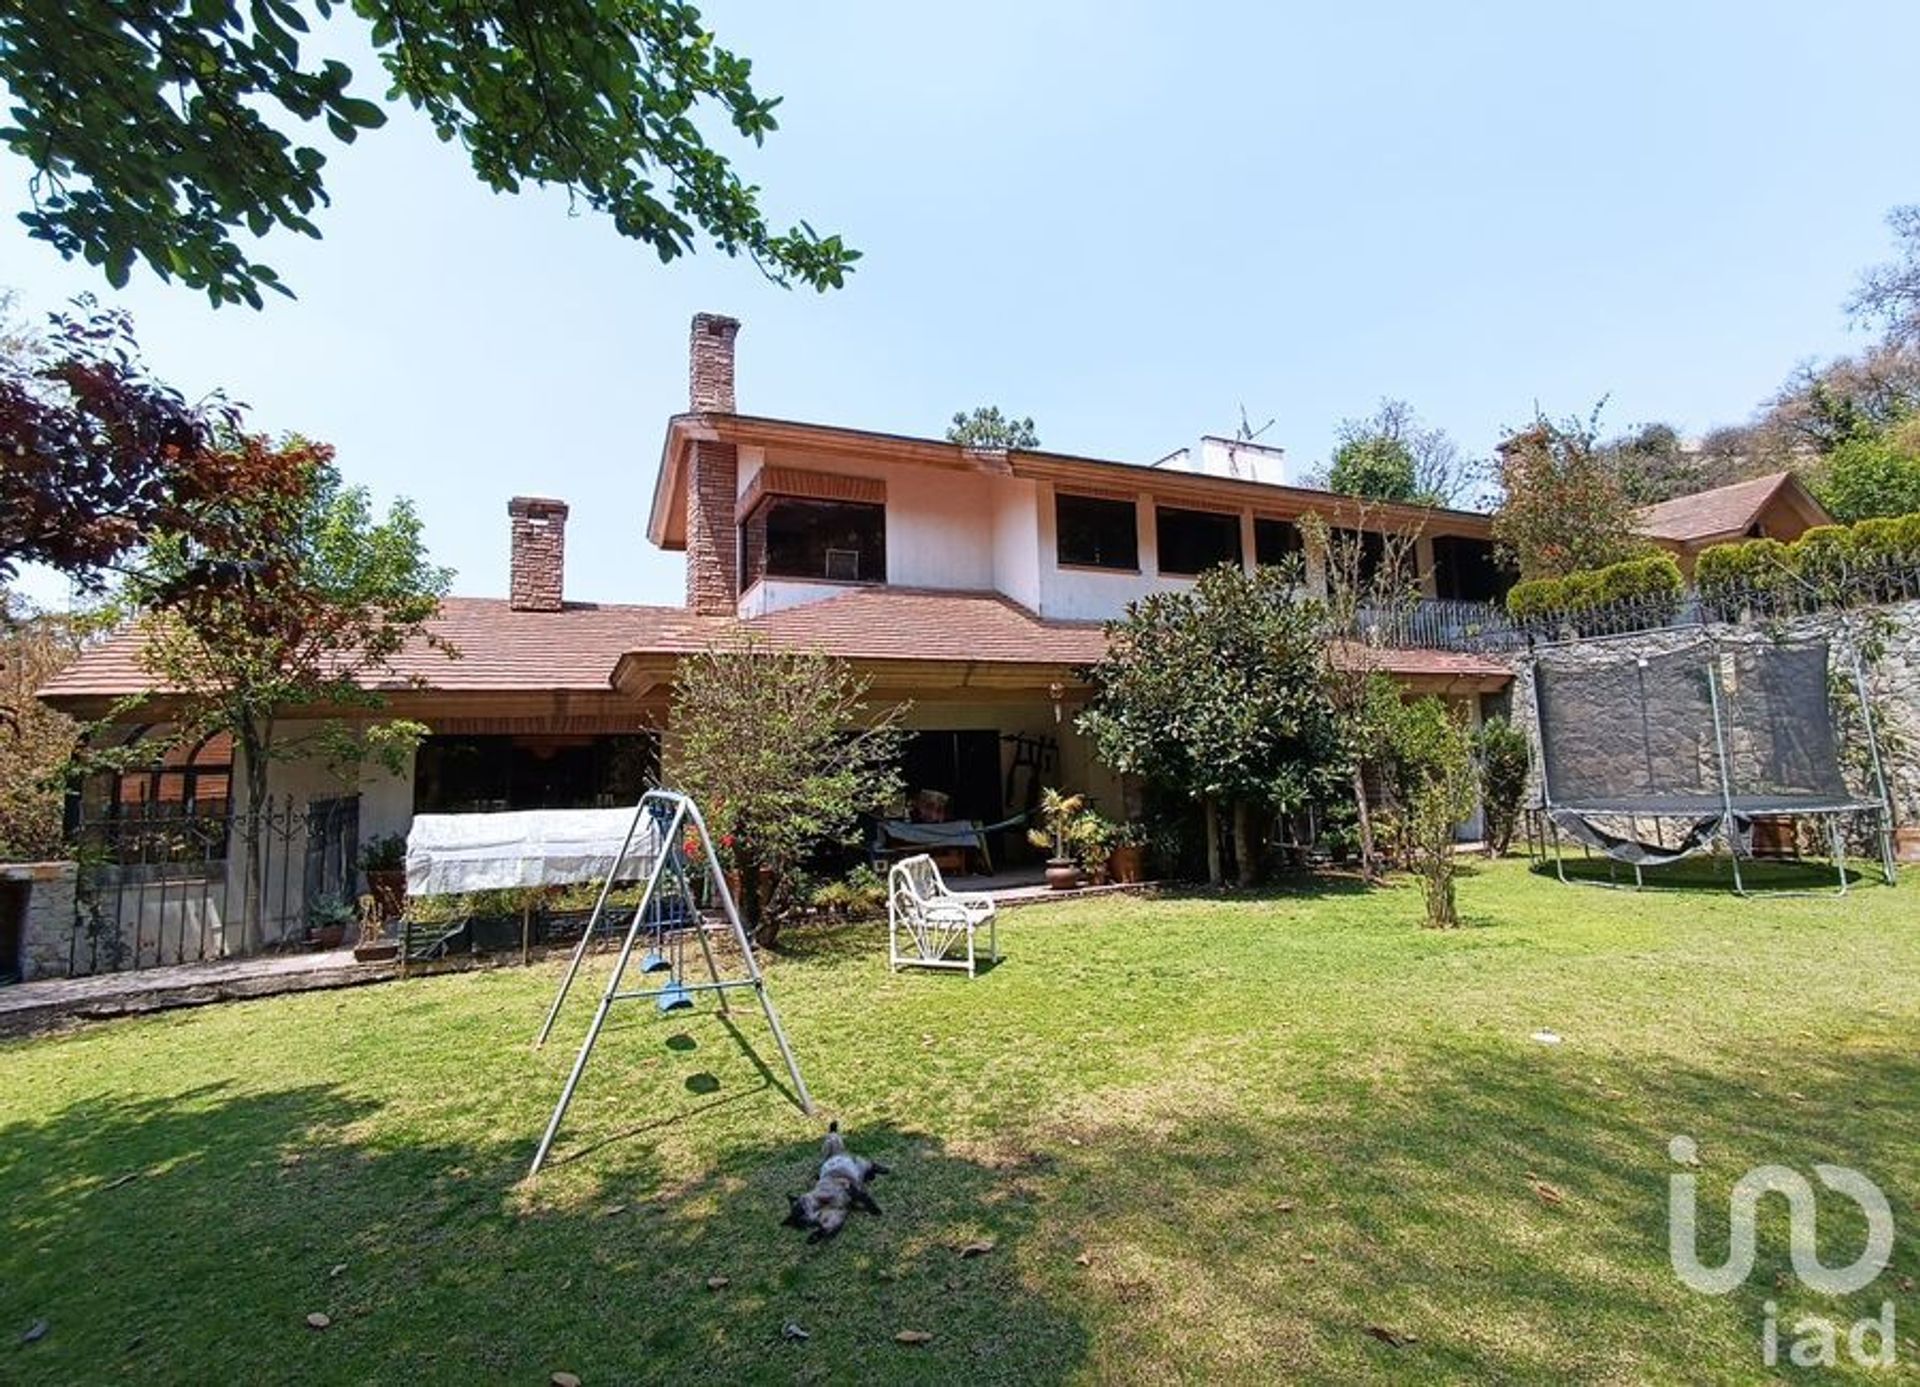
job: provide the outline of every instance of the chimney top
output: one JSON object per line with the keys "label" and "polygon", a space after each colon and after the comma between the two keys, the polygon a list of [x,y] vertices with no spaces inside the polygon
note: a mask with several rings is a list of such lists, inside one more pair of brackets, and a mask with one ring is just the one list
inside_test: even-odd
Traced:
{"label": "chimney top", "polygon": [[564,607],[564,536],[569,507],[564,501],[552,498],[521,496],[510,499],[508,509],[511,520],[511,551],[510,606],[515,611],[558,612]]}
{"label": "chimney top", "polygon": [[690,404],[695,413],[735,413],[735,338],[741,326],[739,320],[718,314],[698,313],[692,318],[690,348]]}

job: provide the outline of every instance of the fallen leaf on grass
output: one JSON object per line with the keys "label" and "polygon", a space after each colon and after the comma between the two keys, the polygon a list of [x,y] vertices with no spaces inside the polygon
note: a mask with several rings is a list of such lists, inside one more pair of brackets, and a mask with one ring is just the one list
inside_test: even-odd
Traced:
{"label": "fallen leaf on grass", "polygon": [[348,1264],[343,1263],[334,1265],[329,1272],[329,1278],[337,1278],[344,1274],[348,1268]]}
{"label": "fallen leaf on grass", "polygon": [[789,1341],[800,1342],[810,1339],[810,1333],[798,1324],[794,1322],[788,1322],[782,1328],[782,1337]]}
{"label": "fallen leaf on grass", "polygon": [[931,1333],[918,1330],[903,1330],[896,1333],[894,1337],[896,1342],[908,1345],[921,1345],[931,1342],[935,1336]]}
{"label": "fallen leaf on grass", "polygon": [[706,1286],[709,1291],[717,1291],[725,1288],[730,1285],[730,1278],[723,1275],[714,1275],[706,1279]]}
{"label": "fallen leaf on grass", "polygon": [[1090,1254],[1084,1252],[1075,1257],[1075,1264],[1082,1267],[1087,1267],[1091,1265],[1093,1260]]}
{"label": "fallen leaf on grass", "polygon": [[1296,1202],[1292,1200],[1283,1200],[1277,1206],[1277,1210],[1282,1213],[1292,1212],[1296,1207]]}
{"label": "fallen leaf on grass", "polygon": [[625,1212],[628,1207],[624,1204],[613,1204],[602,1208],[598,1212],[598,1216],[604,1218],[615,1217]]}
{"label": "fallen leaf on grass", "polygon": [[20,1340],[21,1344],[32,1344],[45,1337],[50,1328],[49,1322],[44,1318],[35,1320],[31,1326],[25,1331]]}
{"label": "fallen leaf on grass", "polygon": [[1316,1264],[1318,1260],[1317,1255],[1310,1253],[1303,1253],[1300,1257],[1301,1262],[1308,1264]]}
{"label": "fallen leaf on grass", "polygon": [[121,1175],[99,1187],[103,1191],[117,1189],[139,1178],[140,1172],[132,1172]]}
{"label": "fallen leaf on grass", "polygon": [[1559,1205],[1565,1202],[1566,1196],[1554,1186],[1544,1181],[1535,1181],[1532,1186],[1533,1190],[1542,1201],[1551,1205]]}
{"label": "fallen leaf on grass", "polygon": [[306,1316],[306,1325],[315,1331],[328,1329],[332,1322],[329,1316],[320,1312],[313,1312]]}
{"label": "fallen leaf on grass", "polygon": [[963,1258],[970,1258],[984,1255],[993,1251],[995,1247],[994,1241],[990,1239],[983,1239],[966,1244],[958,1249],[958,1255]]}
{"label": "fallen leaf on grass", "polygon": [[1365,1333],[1393,1348],[1398,1349],[1417,1341],[1417,1336],[1396,1331],[1380,1325],[1367,1325],[1365,1329]]}
{"label": "fallen leaf on grass", "polygon": [[562,1371],[554,1371],[549,1378],[549,1387],[581,1387],[581,1380],[579,1376],[570,1372]]}

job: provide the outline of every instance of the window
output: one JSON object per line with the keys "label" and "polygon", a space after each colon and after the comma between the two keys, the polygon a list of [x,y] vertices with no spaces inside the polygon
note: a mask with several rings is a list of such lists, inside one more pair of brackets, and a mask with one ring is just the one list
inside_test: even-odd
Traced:
{"label": "window", "polygon": [[[223,731],[197,743],[177,744],[169,747],[148,766],[119,772],[113,777],[107,807],[109,817],[118,820],[183,819],[224,819],[230,806],[233,749],[232,737]],[[129,745],[145,738],[146,728],[129,737]]]}
{"label": "window", "polygon": [[429,736],[415,754],[415,813],[478,812],[507,810],[618,807],[633,805],[658,780],[658,751],[655,737],[646,733],[602,735],[505,735]]}
{"label": "window", "polygon": [[1302,553],[1303,545],[1301,533],[1297,525],[1289,521],[1255,517],[1255,558],[1258,565],[1279,565]]}
{"label": "window", "polygon": [[1138,533],[1136,504],[1130,501],[1056,493],[1056,560],[1061,564],[1133,572],[1138,570]]}
{"label": "window", "polygon": [[1492,545],[1487,541],[1470,537],[1438,536],[1433,539],[1435,590],[1439,598],[1484,602],[1501,600],[1515,580],[1498,562]]}
{"label": "window", "polygon": [[1195,575],[1221,563],[1239,564],[1242,560],[1240,516],[1233,514],[1160,507],[1156,511],[1156,528],[1160,571],[1180,575]]}
{"label": "window", "polygon": [[886,581],[885,506],[880,504],[769,496],[754,506],[741,526],[742,588],[766,577],[872,583]]}

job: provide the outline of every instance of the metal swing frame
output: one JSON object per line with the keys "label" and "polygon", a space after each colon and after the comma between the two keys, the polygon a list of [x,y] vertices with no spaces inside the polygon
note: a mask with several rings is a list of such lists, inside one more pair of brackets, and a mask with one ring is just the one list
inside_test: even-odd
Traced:
{"label": "metal swing frame", "polygon": [[[756,959],[752,943],[719,865],[714,843],[699,808],[690,797],[670,790],[652,790],[641,796],[620,851],[612,865],[533,1047],[539,1050],[548,1039],[605,912],[619,864],[626,861],[643,823],[652,817],[662,838],[640,899],[631,916],[614,967],[528,1171],[529,1178],[540,1172],[615,1003],[658,999],[670,991],[716,993],[724,1014],[728,991],[753,989],[794,1086],[794,1094],[802,1111],[811,1117],[815,1109]],[[694,982],[670,974],[666,987],[622,990],[622,983],[642,930],[655,928],[647,913],[669,871],[691,918],[685,926],[698,934],[710,981]],[[689,827],[696,833],[710,882],[744,963],[747,977],[723,980],[698,911],[693,906],[679,844],[682,832]]]}
{"label": "metal swing frame", "polygon": [[[1861,650],[1849,629],[1839,633],[1852,665],[1853,683],[1866,736],[1876,798],[1844,806],[1783,808],[1775,818],[1826,820],[1830,856],[1838,880],[1832,892],[1797,888],[1749,890],[1741,874],[1742,849],[1722,706],[1718,658],[1723,642],[1704,632],[1699,640],[1711,653],[1704,665],[1713,725],[1715,762],[1721,808],[1714,834],[1726,846],[1733,894],[1742,899],[1811,896],[1845,897],[1850,890],[1843,819],[1864,814],[1873,819],[1883,881],[1891,887],[1899,879],[1892,844],[1891,800]],[[1638,891],[1646,887],[1643,865],[1631,862],[1634,881],[1630,888],[1617,881],[1618,860],[1609,855],[1609,881],[1587,881],[1567,875],[1562,847],[1563,833],[1556,819],[1545,742],[1545,725],[1542,707],[1539,650],[1563,644],[1595,644],[1624,640],[1643,633],[1623,633],[1576,642],[1556,642],[1530,650],[1533,721],[1541,758],[1540,783],[1543,855],[1550,844],[1556,875],[1562,884]],[[1638,818],[1675,817],[1648,811],[1628,815],[1630,829]]]}

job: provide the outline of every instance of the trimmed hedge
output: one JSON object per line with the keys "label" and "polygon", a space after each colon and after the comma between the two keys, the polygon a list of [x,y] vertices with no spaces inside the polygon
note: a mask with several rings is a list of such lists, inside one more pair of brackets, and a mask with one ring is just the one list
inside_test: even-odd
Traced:
{"label": "trimmed hedge", "polygon": [[1685,586],[1684,576],[1673,557],[1664,554],[1625,561],[1599,569],[1580,571],[1558,578],[1535,579],[1518,584],[1509,592],[1506,604],[1509,615],[1519,622],[1560,617],[1600,608],[1629,604],[1642,604],[1660,610],[1676,609]]}
{"label": "trimmed hedge", "polygon": [[1866,519],[1849,526],[1831,525],[1812,528],[1790,544],[1763,538],[1713,546],[1700,553],[1694,577],[1702,598],[1718,609],[1741,602],[1764,609],[1771,601],[1829,591],[1846,582],[1889,570],[1920,564],[1920,512],[1899,517]]}

